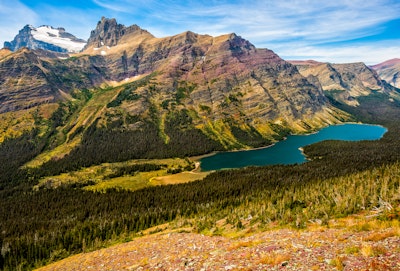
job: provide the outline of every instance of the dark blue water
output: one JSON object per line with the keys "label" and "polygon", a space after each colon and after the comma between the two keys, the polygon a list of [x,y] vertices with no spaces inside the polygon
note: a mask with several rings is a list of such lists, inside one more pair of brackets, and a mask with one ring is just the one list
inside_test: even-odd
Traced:
{"label": "dark blue water", "polygon": [[307,135],[294,135],[288,136],[286,140],[281,141],[272,146],[264,148],[244,151],[227,152],[223,152],[201,159],[201,168],[203,171],[227,169],[230,168],[239,168],[249,166],[255,166],[281,164],[289,164],[302,163],[306,161],[305,157],[299,148],[315,143],[326,140],[341,140],[348,141],[375,140],[380,139],[388,129],[381,126],[362,124],[343,124],[326,127],[316,133]]}

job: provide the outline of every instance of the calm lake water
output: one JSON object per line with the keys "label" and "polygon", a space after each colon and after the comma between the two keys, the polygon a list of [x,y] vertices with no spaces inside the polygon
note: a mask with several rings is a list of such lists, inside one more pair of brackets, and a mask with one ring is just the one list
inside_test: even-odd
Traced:
{"label": "calm lake water", "polygon": [[306,161],[305,157],[299,149],[304,146],[326,140],[341,140],[348,141],[375,140],[380,139],[388,129],[381,126],[364,124],[344,124],[325,127],[316,133],[307,135],[289,135],[286,140],[281,141],[269,147],[258,149],[244,151],[222,152],[201,159],[201,168],[203,171],[227,169],[230,168],[239,168],[249,166],[255,166],[281,164],[289,164],[302,163]]}

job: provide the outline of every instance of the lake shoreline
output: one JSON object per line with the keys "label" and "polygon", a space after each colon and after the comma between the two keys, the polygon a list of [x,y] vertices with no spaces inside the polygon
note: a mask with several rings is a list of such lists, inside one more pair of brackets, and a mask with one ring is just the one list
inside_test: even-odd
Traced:
{"label": "lake shoreline", "polygon": [[[229,159],[230,154],[246,153],[250,151],[258,151],[267,150],[271,148],[276,147],[277,144],[281,145],[290,137],[298,137],[298,141],[299,139],[307,137],[320,134],[325,129],[336,129],[340,130],[344,126],[350,126],[346,129],[364,129],[367,127],[374,128],[370,131],[379,132],[379,138],[374,137],[371,139],[367,137],[369,135],[358,134],[359,138],[353,139],[352,136],[353,130],[350,134],[346,132],[342,135],[333,133],[332,135],[340,138],[332,138],[328,137],[315,142],[308,143],[299,147],[296,147],[296,150],[301,153],[302,161],[292,162],[286,163],[285,161],[281,163],[279,159],[274,163],[270,161],[265,164],[260,164],[259,160],[252,164],[251,163],[241,166],[237,166],[237,161],[233,161],[235,165],[231,166],[224,166],[219,169],[224,169],[228,168],[232,169],[237,168],[241,168],[249,166],[257,166],[277,164],[287,164],[303,163],[310,160],[304,153],[303,147],[307,145],[314,144],[321,141],[330,140],[358,141],[365,140],[377,140],[383,137],[383,135],[387,132],[387,128],[381,125],[372,124],[357,122],[348,122],[332,125],[327,126],[313,132],[305,134],[293,134],[289,135],[282,140],[273,143],[269,145],[255,148],[235,150],[210,152],[211,153],[193,157],[190,158],[200,163],[200,167],[199,170],[201,171],[220,170],[213,167],[209,169],[202,167],[204,160],[214,156],[224,156],[224,159]],[[381,128],[377,131],[376,128]],[[341,138],[343,137],[349,137],[347,138]],[[208,162],[211,164],[213,162]],[[333,128],[338,127],[340,128]]]}

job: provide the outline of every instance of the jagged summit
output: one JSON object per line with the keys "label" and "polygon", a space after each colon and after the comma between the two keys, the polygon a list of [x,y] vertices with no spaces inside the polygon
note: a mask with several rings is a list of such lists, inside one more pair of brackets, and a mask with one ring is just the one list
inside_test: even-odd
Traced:
{"label": "jagged summit", "polygon": [[44,25],[37,28],[31,25],[26,25],[20,30],[18,35],[16,35],[13,41],[4,43],[4,47],[9,49],[13,51],[16,51],[22,47],[26,47],[30,49],[41,49],[55,52],[64,53],[75,53],[81,51],[85,45],[87,41],[82,40],[67,32],[66,32],[64,28],[55,28],[51,26]]}
{"label": "jagged summit", "polygon": [[148,36],[153,37],[148,31],[142,29],[138,26],[134,25],[127,27],[122,24],[118,24],[115,18],[110,19],[108,18],[102,17],[94,30],[92,30],[89,38],[87,44],[84,49],[85,50],[89,48],[99,48],[103,46],[107,46],[109,47],[116,46],[124,36],[132,34],[144,34]]}

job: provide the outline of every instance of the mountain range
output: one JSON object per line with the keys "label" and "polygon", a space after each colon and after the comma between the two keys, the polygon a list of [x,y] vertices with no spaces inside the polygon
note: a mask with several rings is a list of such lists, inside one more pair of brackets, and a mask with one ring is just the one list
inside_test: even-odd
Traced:
{"label": "mountain range", "polygon": [[[180,130],[198,133],[226,149],[261,146],[278,139],[286,133],[304,133],[331,124],[351,119],[350,115],[334,106],[330,99],[352,106],[358,106],[357,98],[379,92],[389,99],[399,100],[398,90],[381,79],[373,69],[362,63],[340,64],[321,63],[313,61],[285,61],[269,49],[260,49],[234,33],[218,36],[201,35],[188,31],[174,36],[158,38],[136,25],[127,27],[117,23],[115,19],[109,19],[102,17],[86,43],[60,28],[25,26],[11,43],[5,43],[7,48],[1,49],[0,70],[0,113],[24,110],[42,105],[76,101],[79,92],[86,90],[94,97],[101,96],[102,101],[96,110],[87,115],[85,124],[75,123],[71,131],[83,131],[96,120],[98,127],[109,127],[119,119],[120,125],[112,129],[139,131],[145,123],[151,122],[166,145],[171,137],[166,130],[166,124],[177,118],[185,117]],[[66,55],[60,56],[59,52],[76,52],[70,56]],[[100,93],[111,89],[109,96]],[[84,111],[87,104],[78,109]]]}

